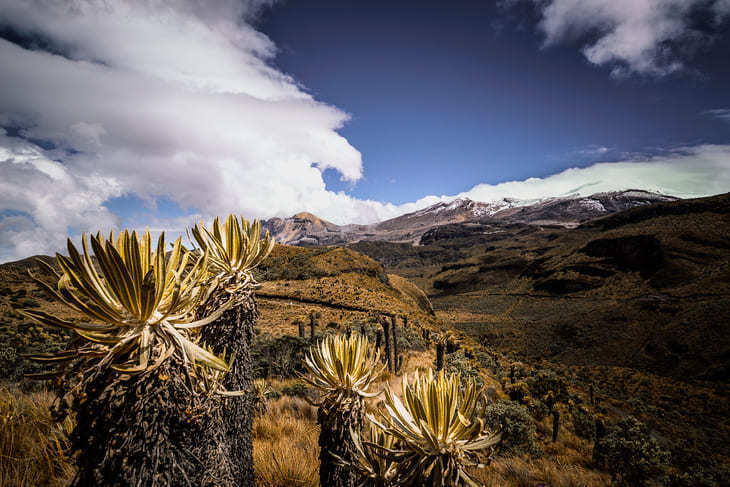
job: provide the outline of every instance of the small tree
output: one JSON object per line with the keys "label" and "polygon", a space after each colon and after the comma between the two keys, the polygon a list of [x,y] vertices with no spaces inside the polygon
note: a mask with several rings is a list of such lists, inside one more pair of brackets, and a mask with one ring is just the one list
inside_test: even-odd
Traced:
{"label": "small tree", "polygon": [[315,387],[322,393],[318,411],[318,422],[321,428],[319,440],[320,449],[320,485],[331,487],[354,487],[357,483],[357,472],[343,465],[353,465],[356,447],[351,433],[360,434],[364,415],[364,398],[373,397],[378,394],[370,392],[370,388],[383,372],[384,366],[379,364],[379,353],[373,351],[367,338],[356,334],[348,338],[337,336],[328,336],[311,348],[305,359],[305,366],[309,374],[302,376],[303,380]]}

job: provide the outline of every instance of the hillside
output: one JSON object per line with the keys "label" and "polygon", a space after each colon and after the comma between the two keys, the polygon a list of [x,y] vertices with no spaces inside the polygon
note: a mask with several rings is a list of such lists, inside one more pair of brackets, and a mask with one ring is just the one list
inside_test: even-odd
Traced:
{"label": "hillside", "polygon": [[726,420],[730,411],[730,245],[730,194],[708,198],[657,203],[599,218],[572,229],[552,225],[502,224],[495,222],[455,224],[436,228],[424,235],[419,246],[380,242],[359,242],[351,247],[382,262],[388,271],[402,275],[421,286],[431,298],[438,317],[456,329],[469,334],[485,346],[530,364],[546,364],[562,374],[579,376],[586,386],[593,385],[619,410],[644,417],[664,434],[675,438],[691,436],[706,452],[730,443],[730,426]]}
{"label": "hillside", "polygon": [[[342,248],[306,248],[277,245],[265,264],[256,271],[256,278],[263,283],[257,293],[261,315],[258,328],[259,332],[274,336],[297,335],[296,320],[308,320],[309,313],[318,313],[318,330],[328,329],[344,331],[347,326],[357,328],[362,323],[375,323],[380,316],[393,314],[406,317],[409,323],[417,327],[436,328],[437,324],[429,300],[404,279],[394,275],[393,284],[382,267],[378,262],[354,251]],[[28,270],[38,273],[36,259],[41,258],[51,262],[50,256],[38,256],[0,265],[0,346],[2,350],[1,379],[11,378],[18,379],[25,373],[40,371],[39,365],[22,358],[25,353],[56,350],[65,335],[63,331],[45,328],[24,318],[17,310],[25,308],[35,308],[71,317],[66,308],[52,301],[29,277]]]}

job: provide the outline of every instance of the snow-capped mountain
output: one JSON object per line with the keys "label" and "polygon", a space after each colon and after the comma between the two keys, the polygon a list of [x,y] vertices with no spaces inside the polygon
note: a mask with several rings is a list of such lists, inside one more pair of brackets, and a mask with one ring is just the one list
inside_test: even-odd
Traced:
{"label": "snow-capped mountain", "polygon": [[310,213],[299,213],[290,218],[273,218],[263,222],[264,228],[270,231],[278,242],[295,245],[331,245],[366,240],[417,242],[424,233],[436,227],[449,224],[491,221],[497,223],[516,223],[540,225],[556,225],[572,227],[589,220],[638,206],[677,199],[673,197],[641,190],[628,190],[619,192],[599,193],[589,196],[570,196],[529,201],[507,198],[491,202],[480,202],[465,198],[458,198],[448,202],[440,202],[426,208],[375,224],[367,225],[338,225],[325,221]]}

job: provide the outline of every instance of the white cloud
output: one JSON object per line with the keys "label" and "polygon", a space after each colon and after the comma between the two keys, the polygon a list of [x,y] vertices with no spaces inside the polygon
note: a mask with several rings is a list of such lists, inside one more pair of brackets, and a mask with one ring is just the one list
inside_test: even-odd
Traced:
{"label": "white cloud", "polygon": [[73,176],[63,164],[48,158],[39,147],[16,138],[8,138],[0,128],[0,209],[6,216],[0,219],[0,261],[58,250],[62,247],[69,229],[85,228],[92,222],[96,228],[109,228],[119,224],[119,219],[101,205],[106,198],[119,195],[121,189],[113,180],[97,175]]}
{"label": "white cloud", "polygon": [[482,201],[492,201],[507,197],[527,200],[572,195],[589,195],[594,193],[632,189],[643,189],[684,198],[699,197],[730,192],[730,145],[704,145],[674,150],[667,155],[657,156],[649,158],[599,163],[583,168],[572,168],[544,178],[530,178],[526,180],[500,183],[495,185],[481,184],[457,196]]}
{"label": "white cloud", "polygon": [[702,114],[709,117],[718,119],[730,122],[730,109],[725,108],[721,109],[712,109],[702,112]]}
{"label": "white cloud", "polygon": [[542,16],[540,27],[545,36],[545,44],[549,46],[568,40],[579,40],[585,43],[582,52],[592,64],[610,66],[614,75],[620,76],[631,72],[645,75],[662,76],[684,68],[683,53],[687,48],[711,41],[706,35],[692,28],[691,15],[698,10],[703,10],[713,15],[718,25],[730,15],[730,0],[530,0],[539,6]]}

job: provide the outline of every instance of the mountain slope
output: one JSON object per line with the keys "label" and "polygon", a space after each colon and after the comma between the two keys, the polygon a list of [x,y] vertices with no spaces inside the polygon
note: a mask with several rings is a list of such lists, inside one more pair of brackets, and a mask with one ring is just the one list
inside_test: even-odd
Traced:
{"label": "mountain slope", "polygon": [[278,242],[293,245],[333,245],[364,241],[384,241],[418,243],[423,235],[433,229],[446,225],[489,222],[502,225],[518,223],[533,225],[553,225],[574,227],[586,221],[631,208],[659,202],[677,200],[672,197],[639,190],[629,190],[615,193],[600,193],[587,197],[573,196],[532,201],[523,201],[507,198],[489,203],[473,201],[467,198],[459,198],[449,202],[440,202],[424,209],[371,225],[338,225],[325,221],[310,213],[300,213],[290,218],[273,218],[263,222],[263,227],[271,233]]}

